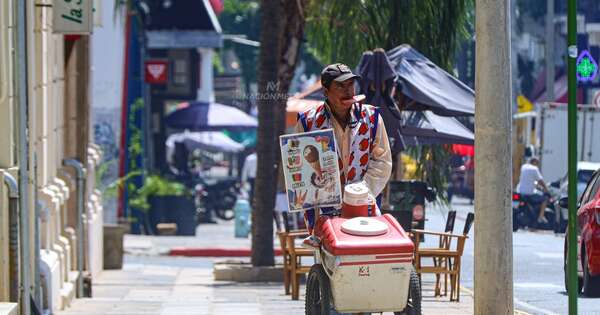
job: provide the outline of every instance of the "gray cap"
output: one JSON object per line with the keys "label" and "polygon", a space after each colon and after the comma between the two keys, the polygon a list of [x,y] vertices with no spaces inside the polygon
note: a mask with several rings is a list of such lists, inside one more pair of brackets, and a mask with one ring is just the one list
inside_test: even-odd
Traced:
{"label": "gray cap", "polygon": [[344,64],[339,63],[335,63],[327,66],[324,68],[321,74],[321,82],[322,86],[328,88],[333,81],[341,82],[345,81],[349,79],[358,78],[362,78],[358,75],[354,74],[348,66]]}

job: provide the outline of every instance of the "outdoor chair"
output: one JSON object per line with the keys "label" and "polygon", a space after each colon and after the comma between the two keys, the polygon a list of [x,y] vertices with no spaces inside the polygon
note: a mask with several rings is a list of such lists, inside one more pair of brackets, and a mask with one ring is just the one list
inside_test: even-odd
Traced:
{"label": "outdoor chair", "polygon": [[310,271],[310,266],[303,266],[300,258],[309,256],[313,258],[313,251],[302,247],[296,244],[295,240],[298,238],[303,238],[308,236],[308,231],[304,229],[300,230],[291,230],[287,211],[282,213],[281,212],[283,226],[284,230],[277,231],[277,235],[279,239],[283,261],[283,271],[284,289],[286,295],[292,294],[292,299],[297,300],[299,297],[299,285],[301,276],[309,271]]}
{"label": "outdoor chair", "polygon": [[[448,212],[445,228],[443,232],[452,234],[453,233],[456,216],[456,211],[452,210]],[[436,273],[436,295],[440,295],[447,296],[447,292],[448,274],[444,274],[444,290],[442,295],[440,286],[441,275]],[[439,248],[449,249],[451,244],[451,238],[446,236],[439,236]],[[434,266],[440,266],[449,264],[449,258],[439,258],[433,257]]]}
{"label": "outdoor chair", "polygon": [[[450,301],[459,301],[460,297],[460,282],[461,260],[464,249],[465,243],[474,220],[474,213],[468,213],[462,235],[454,234],[450,232],[436,232],[421,230],[412,230],[415,237],[415,268],[418,274],[429,273],[436,274],[436,279],[435,296],[441,295],[440,275],[443,274],[450,277]],[[425,248],[420,246],[420,239],[425,235],[439,236],[440,240],[438,248]],[[422,258],[433,258],[434,265],[423,265]],[[449,223],[446,227],[449,228]]]}

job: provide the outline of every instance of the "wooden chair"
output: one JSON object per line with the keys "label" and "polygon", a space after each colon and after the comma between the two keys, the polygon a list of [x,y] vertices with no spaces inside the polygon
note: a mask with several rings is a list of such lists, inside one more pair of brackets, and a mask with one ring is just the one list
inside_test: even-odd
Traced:
{"label": "wooden chair", "polygon": [[[452,210],[448,212],[445,228],[443,232],[451,234],[453,233],[456,216],[456,211]],[[447,296],[447,292],[448,274],[444,274],[444,290],[442,295],[441,290],[441,283],[440,285],[441,275],[436,273],[436,283],[435,292],[436,296],[439,295]],[[451,238],[444,236],[439,236],[439,248],[449,249],[451,244]],[[441,266],[450,264],[449,259],[445,258],[439,258],[433,257],[434,266]]]}
{"label": "wooden chair", "polygon": [[[432,273],[436,274],[436,296],[440,295],[441,288],[439,274],[450,275],[450,301],[459,301],[460,297],[460,280],[461,260],[464,249],[465,243],[474,220],[474,213],[468,213],[462,235],[459,235],[446,232],[436,232],[421,230],[413,230],[415,237],[415,268],[419,275],[426,273]],[[424,248],[419,246],[419,239],[427,234],[440,237],[440,246],[436,248]],[[422,258],[431,258],[435,261],[433,266],[424,266],[422,263]]]}
{"label": "wooden chair", "polygon": [[313,251],[311,250],[300,247],[295,244],[296,239],[308,236],[308,230],[291,230],[287,212],[281,213],[284,230],[277,232],[281,248],[283,260],[283,266],[284,288],[286,295],[292,294],[292,299],[297,300],[299,297],[299,289],[300,277],[305,273],[310,272],[310,266],[302,266],[300,258],[308,256],[313,257]]}

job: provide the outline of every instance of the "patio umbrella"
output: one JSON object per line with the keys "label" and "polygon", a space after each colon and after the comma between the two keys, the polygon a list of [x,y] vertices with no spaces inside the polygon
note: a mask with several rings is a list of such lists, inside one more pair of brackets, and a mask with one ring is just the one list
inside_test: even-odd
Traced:
{"label": "patio umbrella", "polygon": [[461,144],[474,145],[474,135],[471,131],[455,118],[451,117],[446,117],[437,115],[430,111],[406,111],[402,113],[403,117],[403,123],[400,131],[403,141],[406,146],[410,146],[436,144]]}
{"label": "patio umbrella", "polygon": [[360,93],[366,95],[366,103],[376,106],[380,109],[380,113],[385,125],[390,143],[390,147],[393,155],[404,149],[405,145],[404,146],[400,132],[401,115],[391,95],[391,91],[395,83],[396,75],[390,62],[383,49],[377,49],[372,52],[370,51],[364,52],[357,68],[358,75],[361,75],[360,85]]}
{"label": "patio umbrella", "polygon": [[242,130],[255,129],[258,125],[257,119],[236,108],[218,103],[194,102],[190,103],[181,103],[177,110],[170,114],[165,118],[165,122],[168,127],[176,129],[186,129],[196,131]]}
{"label": "patio umbrella", "polygon": [[474,115],[474,91],[466,85],[439,67],[410,46],[408,45],[401,45],[387,52],[387,56],[398,78],[403,94],[415,102],[405,109],[410,110],[429,110],[438,115],[445,116],[470,116]]}
{"label": "patio umbrella", "polygon": [[231,139],[221,132],[212,131],[206,132],[195,132],[185,131],[181,133],[176,133],[169,136],[166,141],[167,150],[174,150],[176,143],[183,143],[188,151],[191,151],[195,149],[200,149],[213,152],[217,152],[234,153],[243,151],[246,148],[241,144]]}

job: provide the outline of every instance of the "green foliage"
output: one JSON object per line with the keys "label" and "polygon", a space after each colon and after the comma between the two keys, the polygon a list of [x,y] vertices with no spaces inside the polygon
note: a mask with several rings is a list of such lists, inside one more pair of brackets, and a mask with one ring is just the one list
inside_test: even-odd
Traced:
{"label": "green foliage", "polygon": [[[137,172],[132,172],[112,183],[105,192],[108,196],[115,196],[120,188],[127,186],[130,194],[129,203],[130,207],[142,210],[148,210],[150,206],[148,203],[148,198],[155,196],[185,196],[190,194],[189,190],[181,183],[169,180],[159,175],[154,175],[146,176],[144,172],[136,171]],[[145,176],[144,183],[139,189],[132,182],[134,179]]]}
{"label": "green foliage", "polygon": [[[148,175],[146,171],[137,162],[143,153],[142,138],[142,130],[136,126],[136,115],[144,110],[144,104],[143,99],[139,98],[130,106],[130,111],[128,117],[128,130],[131,135],[128,149],[129,153],[129,167],[130,171],[124,176],[118,179],[106,187],[104,191],[105,195],[109,197],[115,197],[119,189],[127,187],[129,195],[129,207],[144,210],[149,210],[148,198],[154,196],[182,196],[189,193],[188,189],[182,184],[177,182],[166,179],[158,175]],[[99,168],[100,176],[111,165],[107,163]],[[135,184],[143,180],[143,184],[139,187]]]}
{"label": "green foliage", "polygon": [[[469,37],[474,28],[474,0],[379,0],[361,1],[349,0],[327,1],[311,0],[307,20],[307,32],[311,51],[322,63],[342,62],[352,66],[356,65],[364,51],[379,48],[390,49],[402,44],[409,44],[444,69],[452,71],[455,52],[460,43]],[[435,189],[438,198],[443,201],[447,178],[451,168],[448,163],[450,154],[442,145],[412,147],[407,153],[417,160],[416,175]]]}
{"label": "green foliage", "polygon": [[[219,21],[224,33],[229,34],[245,35],[247,39],[257,41],[259,40],[260,30],[260,8],[259,1],[254,1],[226,0],[223,2],[224,8],[223,12],[219,16]],[[257,69],[259,49],[255,47],[233,43],[225,40],[224,49],[233,49],[239,59],[243,78],[246,83],[256,82],[257,78]]]}
{"label": "green foliage", "polygon": [[417,168],[415,172],[417,179],[426,182],[430,187],[434,188],[438,201],[447,202],[447,197],[444,192],[446,191],[447,179],[450,175],[451,170],[448,163],[451,156],[450,151],[443,145],[423,145],[409,148],[407,153],[417,161]]}
{"label": "green foliage", "polygon": [[358,1],[352,0],[326,1],[312,0],[308,11],[307,32],[312,51],[322,63],[342,62],[351,65],[355,65],[364,51],[380,47],[387,50],[402,44],[409,44],[443,68],[450,69],[454,52],[459,42],[468,35],[468,27],[472,24],[474,4],[472,0],[407,0],[403,1],[387,0]]}

